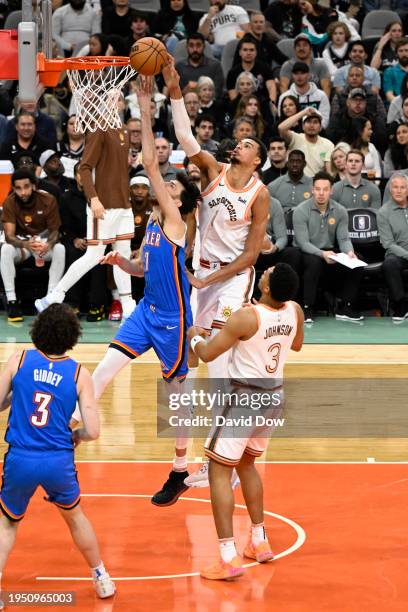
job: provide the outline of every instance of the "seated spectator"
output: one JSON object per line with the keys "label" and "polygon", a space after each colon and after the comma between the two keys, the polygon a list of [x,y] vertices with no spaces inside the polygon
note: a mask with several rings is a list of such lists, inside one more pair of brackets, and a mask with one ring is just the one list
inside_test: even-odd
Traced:
{"label": "seated spectator", "polygon": [[126,124],[127,131],[129,132],[130,148],[137,152],[141,152],[141,122],[139,118],[130,118]]}
{"label": "seated spectator", "polygon": [[200,114],[211,115],[215,122],[215,134],[217,134],[217,138],[224,133],[225,106],[222,100],[217,100],[215,94],[215,88],[214,81],[209,77],[203,76],[198,79],[197,86],[197,92],[200,104],[199,111]]}
{"label": "seated spectator", "polygon": [[317,292],[321,280],[326,279],[342,300],[341,305],[336,308],[336,318],[355,321],[361,321],[364,317],[353,309],[358,293],[363,272],[363,268],[350,269],[340,264],[334,262],[331,258],[336,249],[352,258],[356,257],[353,247],[348,234],[348,215],[346,209],[335,201],[332,197],[332,177],[323,171],[315,175],[313,179],[313,196],[296,207],[293,215],[294,233],[294,245],[299,247],[302,253],[303,273],[303,296],[305,323],[313,323]]}
{"label": "seated spectator", "polygon": [[[278,117],[278,124],[282,123],[286,119],[295,115],[301,111],[298,97],[289,94],[283,98],[282,96],[282,101],[280,105],[280,113]],[[296,132],[302,132],[302,127],[301,122],[299,122],[291,128]]]}
{"label": "seated spectator", "polygon": [[197,31],[198,21],[197,14],[192,11],[187,0],[166,0],[157,14],[154,27],[154,31],[162,36],[162,40],[166,45],[168,51],[172,54],[178,42],[184,39],[189,35]]}
{"label": "seated spectator", "polygon": [[21,169],[14,172],[12,176],[12,184],[13,190],[4,203],[2,214],[2,220],[6,243],[2,245],[0,263],[0,269],[7,300],[8,321],[13,322],[23,321],[23,317],[20,305],[17,300],[15,288],[16,264],[20,263],[32,256],[36,259],[36,266],[42,267],[45,261],[50,262],[48,290],[52,290],[63,275],[65,262],[65,250],[62,244],[58,244],[59,234],[59,228],[61,224],[57,203],[55,198],[49,194],[37,191],[35,177],[29,170]]}
{"label": "seated spectator", "polygon": [[14,156],[14,170],[24,169],[30,172],[34,175],[36,179],[36,186],[37,190],[44,191],[54,196],[57,201],[60,195],[60,191],[58,187],[51,182],[46,179],[35,176],[36,170],[37,172],[38,167],[34,160],[32,154],[26,151],[22,150]]}
{"label": "seated spectator", "polygon": [[215,125],[213,117],[211,115],[201,114],[196,117],[195,123],[195,131],[196,139],[200,146],[202,150],[208,151],[213,154],[217,152],[219,144],[220,143],[212,139],[215,129]]}
{"label": "seated spectator", "polygon": [[234,121],[234,125],[232,137],[238,142],[244,138],[251,137],[255,137],[255,127],[251,118],[243,116]]}
{"label": "seated spectator", "polygon": [[348,72],[352,66],[357,66],[363,68],[364,72],[364,86],[370,89],[371,92],[375,93],[379,93],[381,88],[381,78],[379,72],[375,69],[365,64],[368,55],[363,41],[354,41],[349,44],[347,55],[350,62],[337,70],[333,79],[333,83],[336,93],[341,93],[346,86]]}
{"label": "seated spectator", "polygon": [[402,26],[400,21],[392,21],[386,25],[382,36],[376,45],[374,51],[370,65],[382,73],[388,68],[398,63],[398,60],[396,48],[397,43],[402,39],[404,35]]}
{"label": "seated spectator", "polygon": [[[130,198],[135,224],[135,230],[134,237],[131,241],[131,245],[133,257],[137,257],[144,237],[147,224],[150,215],[152,211],[152,207],[150,193],[150,181],[144,174],[137,174],[130,180]],[[137,302],[143,297],[144,287],[144,277],[140,277],[132,276],[132,295]]]}
{"label": "seated spectator", "polygon": [[140,11],[136,10],[132,10],[130,17],[130,28],[131,32],[128,38],[127,42],[127,46],[130,51],[133,45],[139,40],[150,35],[150,29],[148,21],[146,14]]}
{"label": "seated spectator", "polygon": [[288,263],[300,275],[302,257],[299,249],[287,245],[288,239],[284,212],[280,203],[276,198],[271,197],[270,202],[270,209],[269,220],[266,231],[266,238],[255,265],[255,269],[262,272],[270,267],[275,265],[280,262]]}
{"label": "seated spectator", "polygon": [[349,144],[351,148],[361,150],[364,156],[364,164],[363,171],[371,180],[375,179],[381,179],[382,175],[382,161],[379,152],[371,141],[371,139],[373,132],[371,121],[366,117],[356,117],[351,121],[349,134],[345,137],[345,141]]}
{"label": "seated spectator", "polygon": [[407,74],[408,70],[408,38],[401,38],[396,45],[396,52],[398,60],[398,63],[386,69],[383,76],[383,91],[388,101],[391,102],[393,98],[399,95],[402,81]]}
{"label": "seated spectator", "polygon": [[377,209],[381,208],[381,193],[378,187],[371,181],[362,178],[362,173],[364,162],[364,155],[360,150],[352,149],[346,155],[346,174],[345,178],[336,183],[333,188],[332,197],[334,200],[342,205],[347,209],[366,207]]}
{"label": "seated spectator", "polygon": [[177,172],[177,168],[169,163],[170,153],[171,155],[171,149],[169,141],[165,138],[155,138],[155,145],[158,158],[160,172],[164,180],[167,181],[174,180]]}
{"label": "seated spectator", "polygon": [[45,177],[49,182],[54,184],[59,190],[59,195],[56,201],[59,203],[63,193],[70,190],[72,186],[72,181],[64,176],[65,170],[60,158],[60,153],[54,150],[48,149],[41,154],[39,163],[45,175]]}
{"label": "seated spectator", "polygon": [[237,95],[235,87],[238,76],[244,71],[252,73],[258,82],[257,94],[262,98],[271,101],[274,106],[277,102],[277,91],[276,86],[271,68],[265,63],[257,58],[257,47],[253,38],[246,34],[238,43],[238,52],[240,59],[239,63],[235,64],[228,73],[227,78],[227,89],[230,100],[234,100]]}
{"label": "seated spectator", "polygon": [[23,110],[33,114],[35,118],[36,133],[42,140],[47,141],[50,147],[54,147],[57,139],[56,126],[54,119],[46,113],[40,111],[36,102],[20,102],[17,97],[16,101],[17,103],[17,111],[14,117],[13,117],[8,121],[6,133],[6,140],[12,140],[16,135],[16,118]]}
{"label": "seated spectator", "polygon": [[272,197],[276,198],[281,204],[285,212],[297,206],[302,202],[310,198],[312,194],[313,183],[312,178],[305,175],[304,170],[306,166],[306,161],[304,152],[296,149],[289,152],[287,166],[288,173],[277,178],[268,185],[268,189]]}
{"label": "seated spectator", "polygon": [[347,59],[348,43],[351,37],[350,31],[346,24],[338,21],[329,24],[329,26],[327,30],[328,42],[322,53],[322,57],[325,61],[332,80],[337,69],[345,65],[348,60]]}
{"label": "seated spectator", "polygon": [[155,137],[156,138],[162,137],[167,138],[169,137],[169,132],[167,124],[159,117],[156,116],[157,114],[156,110],[157,108],[154,98],[152,98],[151,103],[151,120],[152,130]]}
{"label": "seated spectator", "polygon": [[327,136],[332,142],[337,143],[341,141],[349,142],[353,121],[358,118],[365,118],[370,119],[372,130],[372,139],[373,143],[381,152],[385,151],[387,145],[386,128],[384,118],[377,113],[367,113],[367,98],[366,91],[362,88],[356,88],[351,90],[347,97],[345,109],[336,115],[332,113],[329,125],[327,129]]}
{"label": "seated spectator", "polygon": [[273,67],[276,66],[280,67],[288,58],[281,52],[277,46],[271,33],[266,30],[266,20],[264,14],[258,11],[251,11],[250,16],[250,28],[248,33],[255,39],[258,51],[258,57],[268,59],[267,63]]}
{"label": "seated spectator", "polygon": [[255,127],[255,132],[257,137],[264,140],[269,137],[270,134],[262,115],[260,102],[256,95],[249,95],[241,98],[238,104],[234,119],[235,120],[243,116],[251,117]]}
{"label": "seated spectator", "polygon": [[301,32],[302,14],[299,8],[297,1],[289,0],[276,0],[278,1],[271,2],[264,11],[266,19],[272,26],[279,38],[294,38]]}
{"label": "seated spectator", "polygon": [[323,59],[316,59],[313,57],[312,46],[306,34],[300,34],[295,38],[294,47],[295,57],[286,61],[281,68],[279,77],[280,83],[280,91],[282,93],[287,91],[291,82],[293,65],[297,62],[305,63],[309,65],[311,76],[311,80],[321,89],[330,97],[331,84],[330,81],[330,74],[327,65]]}
{"label": "seated spectator", "polygon": [[227,0],[209,0],[210,7],[208,13],[200,19],[198,31],[212,44],[213,53],[215,57],[220,58],[224,47],[229,41],[235,39],[238,34],[249,31],[249,16],[243,7],[227,4]]}
{"label": "seated spectator", "polygon": [[57,150],[61,155],[63,157],[79,160],[83,154],[85,139],[85,135],[80,132],[75,130],[76,115],[71,115],[65,125],[63,137],[57,144]]}
{"label": "seated spectator", "polygon": [[[85,253],[87,246],[86,236],[87,222],[87,200],[83,191],[78,162],[75,164],[74,171],[75,182],[71,185],[70,190],[62,194],[60,202],[61,226],[61,241],[66,251],[66,264],[67,268]],[[65,300],[75,311],[79,313],[85,286],[87,290],[87,296],[90,306],[87,321],[93,321],[97,320],[91,313],[96,307],[105,306],[107,297],[106,268],[97,264],[84,278],[85,282],[78,281],[67,293]]]}
{"label": "seated spectator", "polygon": [[383,267],[383,272],[389,289],[393,311],[392,321],[399,322],[405,320],[408,316],[408,304],[406,299],[402,273],[408,266],[408,225],[406,221],[408,202],[408,179],[404,174],[396,173],[391,177],[390,184],[391,199],[385,202],[377,214],[378,229],[381,243],[386,252]]}
{"label": "seated spectator", "polygon": [[287,172],[287,154],[288,152],[287,145],[283,138],[277,136],[271,138],[268,144],[268,158],[270,165],[262,174],[262,180],[265,185],[267,185]]}
{"label": "seated spectator", "polygon": [[[129,92],[125,99],[128,114],[133,118],[140,119],[140,110],[136,90],[137,76],[129,81]],[[167,113],[165,103],[168,99],[164,94],[160,93],[156,80],[153,80],[152,87],[152,99],[154,100],[156,107],[155,116],[164,120],[167,116]]]}
{"label": "seated spectator", "polygon": [[103,9],[102,20],[102,32],[106,35],[111,35],[113,34],[121,37],[125,40],[129,40],[131,33],[131,28],[132,18],[134,14],[133,10],[129,6],[129,0],[112,0],[113,6],[110,4]]}
{"label": "seated spectator", "polygon": [[76,55],[80,57],[87,56],[106,56],[108,52],[109,43],[109,39],[105,35],[100,33],[97,33],[90,36],[88,44],[81,48]]}
{"label": "seated spectator", "polygon": [[333,23],[338,21],[338,13],[332,8],[325,7],[319,4],[319,0],[299,0],[299,8],[302,14],[302,32],[306,34],[316,53],[319,56],[328,39],[327,28]]}
{"label": "seated spectator", "polygon": [[[294,116],[290,117],[278,126],[279,132],[288,144],[289,150],[298,149],[304,152],[307,163],[305,173],[308,176],[313,176],[318,172],[322,170],[328,171],[330,167],[330,157],[334,147],[333,143],[329,140],[320,136],[322,128],[322,118],[320,113],[314,109],[309,107],[302,110]],[[303,133],[298,134],[292,130],[292,126],[296,125],[300,119],[302,121],[303,129]]]}
{"label": "seated spectator", "polygon": [[[386,151],[384,159],[384,177],[388,178],[396,171],[408,168],[408,122],[399,124],[397,128],[394,136],[387,151]],[[408,107],[408,98],[406,101]]]}
{"label": "seated spectator", "polygon": [[331,155],[330,162],[330,170],[329,172],[333,178],[334,182],[340,181],[344,179],[346,175],[346,157],[347,153],[350,149],[349,145],[345,143],[341,143],[336,145]]}
{"label": "seated spectator", "polygon": [[394,98],[393,99],[389,107],[387,117],[387,124],[390,124],[397,120],[402,118],[402,103],[404,99],[408,96],[408,74],[402,79],[399,95]]}
{"label": "seated spectator", "polygon": [[215,84],[216,98],[221,97],[224,89],[224,76],[220,62],[218,60],[209,58],[204,54],[205,44],[205,40],[202,34],[198,33],[192,33],[187,38],[187,59],[176,63],[175,67],[180,76],[180,86],[182,90],[189,85],[190,89],[196,85],[200,77],[205,76],[210,77]]}
{"label": "seated spectator", "polygon": [[91,35],[101,31],[101,22],[99,14],[84,0],[69,0],[69,3],[56,9],[52,16],[52,32],[53,38],[64,51],[66,55],[71,55],[78,43],[81,43]]}
{"label": "seated spectator", "polygon": [[6,159],[11,160],[13,164],[16,153],[24,151],[31,153],[37,165],[39,164],[39,158],[42,152],[49,148],[49,143],[38,136],[36,132],[35,118],[34,114],[24,110],[19,112],[16,118],[15,130],[15,135],[11,138],[5,141],[0,148],[0,159]]}
{"label": "seated spectator", "polygon": [[326,94],[311,81],[311,75],[309,65],[303,62],[296,62],[292,68],[292,83],[288,90],[280,96],[278,104],[278,112],[280,112],[281,106],[283,101],[288,94],[298,98],[300,109],[308,107],[312,107],[319,111],[322,116],[322,125],[324,129],[328,126],[330,115],[330,104],[329,99]]}
{"label": "seated spectator", "polygon": [[387,125],[387,133],[389,138],[393,138],[399,125],[404,124],[408,122],[408,94],[405,94],[403,98],[400,112],[395,120]]}

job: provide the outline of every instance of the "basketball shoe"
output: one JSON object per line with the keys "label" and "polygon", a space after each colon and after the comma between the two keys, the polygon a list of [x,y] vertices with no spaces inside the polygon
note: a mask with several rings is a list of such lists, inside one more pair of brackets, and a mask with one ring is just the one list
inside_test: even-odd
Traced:
{"label": "basketball shoe", "polygon": [[34,303],[38,313],[40,313],[54,303],[62,303],[65,297],[65,293],[61,291],[56,291],[54,290],[48,294],[44,297],[40,299],[36,299]]}
{"label": "basketball shoe", "polygon": [[[208,471],[209,466],[209,462],[205,461],[199,470],[198,470],[187,477],[184,482],[188,487],[195,488],[203,488],[209,486]],[[231,485],[234,490],[240,483],[239,478],[235,469],[233,469],[231,477]]]}
{"label": "basketball shoe", "polygon": [[267,540],[259,542],[257,545],[253,545],[251,534],[250,535],[249,540],[244,550],[244,556],[251,559],[255,559],[259,563],[263,563],[272,560],[274,557],[274,555]]}
{"label": "basketball shoe", "polygon": [[221,559],[213,565],[203,568],[200,572],[201,577],[211,580],[232,580],[244,574],[243,560],[240,556],[236,556],[228,563]]}
{"label": "basketball shoe", "polygon": [[113,300],[111,305],[110,308],[108,318],[111,321],[121,321],[122,317],[122,306],[120,301],[118,300]]}
{"label": "basketball shoe", "polygon": [[161,490],[154,494],[151,499],[151,503],[158,506],[168,506],[173,505],[177,501],[181,494],[185,492],[189,487],[185,483],[186,478],[188,477],[188,471],[178,472],[172,470],[169,475],[168,479],[163,486]]}
{"label": "basketball shoe", "polygon": [[113,596],[116,590],[115,585],[110,576],[107,572],[106,572],[96,577],[93,581],[94,587],[98,597],[104,599]]}

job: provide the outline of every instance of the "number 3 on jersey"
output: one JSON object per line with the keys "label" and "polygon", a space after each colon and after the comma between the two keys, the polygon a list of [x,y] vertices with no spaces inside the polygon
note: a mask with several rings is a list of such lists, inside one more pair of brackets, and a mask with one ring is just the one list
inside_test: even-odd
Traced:
{"label": "number 3 on jersey", "polygon": [[49,405],[53,397],[51,394],[44,392],[35,392],[34,395],[33,401],[36,406],[36,409],[30,418],[31,424],[37,427],[45,427],[48,423],[50,411],[49,410]]}
{"label": "number 3 on jersey", "polygon": [[281,349],[281,344],[279,343],[275,343],[268,348],[268,353],[271,353],[272,364],[270,365],[266,365],[265,367],[266,371],[270,374],[273,374],[278,368],[279,364],[279,360]]}

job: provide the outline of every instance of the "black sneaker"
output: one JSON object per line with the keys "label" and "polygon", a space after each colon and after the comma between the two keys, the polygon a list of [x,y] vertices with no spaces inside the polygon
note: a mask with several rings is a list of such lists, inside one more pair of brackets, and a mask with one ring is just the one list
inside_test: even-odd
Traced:
{"label": "black sneaker", "polygon": [[164,487],[151,498],[151,503],[158,506],[168,506],[173,505],[177,501],[181,494],[185,492],[189,487],[183,483],[184,481],[189,475],[187,471],[179,472],[172,470],[169,475],[168,479],[163,486]]}
{"label": "black sneaker", "polygon": [[396,301],[392,318],[392,321],[397,322],[401,322],[408,318],[408,305],[406,301],[405,300],[401,300],[397,302]]}
{"label": "black sneaker", "polygon": [[310,306],[306,305],[303,306],[304,318],[304,323],[314,323],[313,312],[312,308]]}
{"label": "black sneaker", "polygon": [[353,309],[350,303],[346,303],[346,304],[338,308],[336,315],[336,319],[345,320],[356,322],[362,321],[365,317],[358,312]]}
{"label": "black sneaker", "polygon": [[8,312],[8,321],[11,322],[19,322],[23,321],[23,317],[21,309],[17,301],[13,300],[8,302],[7,310]]}
{"label": "black sneaker", "polygon": [[88,322],[97,322],[103,320],[105,317],[105,309],[104,305],[100,306],[91,306],[86,318]]}

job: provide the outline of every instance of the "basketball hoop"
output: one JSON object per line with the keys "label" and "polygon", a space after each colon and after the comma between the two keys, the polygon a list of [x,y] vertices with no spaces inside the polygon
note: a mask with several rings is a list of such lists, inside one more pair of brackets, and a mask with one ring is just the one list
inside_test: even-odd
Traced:
{"label": "basketball hoop", "polygon": [[[110,128],[116,129],[121,127],[122,123],[119,115],[118,104],[122,89],[129,79],[138,74],[131,66],[128,57],[90,56],[49,60],[40,57],[39,68],[39,79],[45,85],[56,85],[60,74],[65,70],[67,73],[76,111],[75,130],[84,133],[88,131],[94,132],[98,129],[105,131]],[[54,79],[57,73],[58,78]]]}

